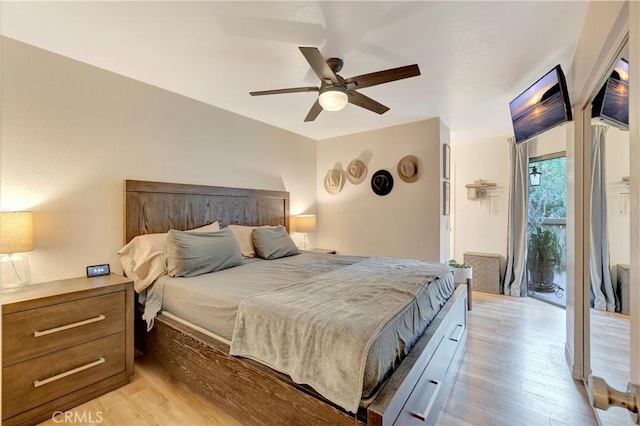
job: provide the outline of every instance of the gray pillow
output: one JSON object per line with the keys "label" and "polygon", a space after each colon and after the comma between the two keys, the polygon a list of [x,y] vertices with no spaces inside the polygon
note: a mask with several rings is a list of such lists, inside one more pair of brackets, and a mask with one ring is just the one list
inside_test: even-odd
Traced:
{"label": "gray pillow", "polygon": [[264,259],[270,260],[293,255],[301,253],[282,225],[276,227],[265,227],[255,228],[252,232],[252,241],[257,255]]}
{"label": "gray pillow", "polygon": [[172,277],[191,277],[228,268],[243,264],[243,258],[237,241],[230,229],[224,229],[218,232],[198,233],[191,233],[174,230],[169,230],[166,241],[167,269],[168,275]]}

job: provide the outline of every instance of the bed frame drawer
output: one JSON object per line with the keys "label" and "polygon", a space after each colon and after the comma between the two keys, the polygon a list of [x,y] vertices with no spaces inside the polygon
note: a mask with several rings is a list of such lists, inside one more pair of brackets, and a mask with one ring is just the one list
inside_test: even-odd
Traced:
{"label": "bed frame drawer", "polygon": [[3,366],[8,366],[19,362],[73,346],[77,344],[123,331],[125,327],[125,292],[121,291],[114,293],[92,297],[71,302],[55,304],[39,308],[8,314],[3,317]]}
{"label": "bed frame drawer", "polygon": [[2,401],[2,407],[3,415],[7,418],[92,384],[109,377],[125,371],[125,333],[121,332],[116,334],[37,358],[3,368],[2,375],[3,396]]}
{"label": "bed frame drawer", "polygon": [[435,407],[437,401],[443,391],[442,387],[444,382],[444,374],[449,360],[436,353],[428,366],[425,370],[407,401],[402,411],[394,423],[395,426],[408,426],[417,425],[434,424],[439,412]]}
{"label": "bed frame drawer", "polygon": [[459,285],[451,298],[438,314],[407,356],[405,360],[412,359],[407,369],[402,362],[394,374],[383,387],[375,401],[367,409],[367,426],[381,426],[430,425],[435,424],[441,407],[455,378],[466,340],[467,285]]}
{"label": "bed frame drawer", "polygon": [[466,325],[464,311],[467,305],[456,305],[452,310],[452,318],[457,319],[444,327],[444,334],[435,352],[410,395],[394,424],[400,426],[435,425],[442,405],[454,378],[455,369],[450,368],[458,361],[466,335]]}

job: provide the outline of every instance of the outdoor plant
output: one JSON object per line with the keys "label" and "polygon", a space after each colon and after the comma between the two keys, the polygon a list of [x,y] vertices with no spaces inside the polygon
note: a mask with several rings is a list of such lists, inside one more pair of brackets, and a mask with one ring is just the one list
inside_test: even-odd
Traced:
{"label": "outdoor plant", "polygon": [[561,272],[562,248],[561,242],[557,234],[553,229],[538,225],[529,232],[528,251],[528,257],[527,262],[531,277],[532,284],[539,283],[552,284],[554,279],[554,272]]}

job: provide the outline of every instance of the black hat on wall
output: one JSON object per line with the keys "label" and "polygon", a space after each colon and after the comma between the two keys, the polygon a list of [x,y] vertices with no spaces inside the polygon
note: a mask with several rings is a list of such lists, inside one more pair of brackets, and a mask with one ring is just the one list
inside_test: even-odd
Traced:
{"label": "black hat on wall", "polygon": [[390,193],[393,188],[394,181],[392,176],[390,172],[386,170],[378,170],[372,175],[371,182],[371,187],[374,193],[380,196],[384,196]]}

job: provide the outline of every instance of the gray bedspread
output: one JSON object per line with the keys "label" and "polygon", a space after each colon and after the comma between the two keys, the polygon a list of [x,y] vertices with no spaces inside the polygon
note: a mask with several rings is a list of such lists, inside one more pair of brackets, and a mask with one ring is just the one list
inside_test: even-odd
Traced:
{"label": "gray bedspread", "polygon": [[[308,384],[326,398],[349,411],[356,413],[361,399],[367,358],[371,345],[392,320],[410,307],[428,288],[428,284],[438,278],[451,273],[451,268],[438,263],[389,258],[371,258],[279,289],[247,297],[240,303],[232,339],[230,354],[254,359],[290,376],[297,383]],[[435,303],[440,306],[442,299],[436,298]]]}
{"label": "gray bedspread", "polygon": [[[150,329],[157,313],[163,310],[231,341],[239,305],[247,297],[295,285],[312,277],[316,277],[361,262],[367,258],[309,253],[269,261],[248,258],[242,266],[190,278],[179,278],[161,277],[147,290],[144,316]],[[370,397],[410,349],[452,294],[454,289],[452,273],[435,279],[421,295],[381,331],[369,350],[361,393],[364,399]]]}

